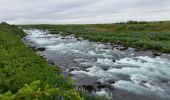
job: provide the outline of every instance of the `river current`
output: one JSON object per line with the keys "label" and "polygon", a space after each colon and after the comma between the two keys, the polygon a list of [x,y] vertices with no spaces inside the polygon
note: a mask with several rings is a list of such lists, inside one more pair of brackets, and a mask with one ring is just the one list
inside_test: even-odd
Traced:
{"label": "river current", "polygon": [[24,39],[24,41],[28,46],[36,48],[45,48],[45,51],[39,51],[39,54],[45,58],[50,62],[52,62],[56,65],[60,66],[63,70],[63,73],[69,75],[74,80],[74,84],[78,86],[81,85],[89,86],[93,89],[93,93],[99,95],[105,95],[109,97],[113,100],[170,100],[170,54],[163,54],[158,57],[153,56],[152,52],[148,51],[136,51],[132,48],[128,48],[127,50],[122,51],[118,50],[111,45],[97,42],[91,42],[87,40],[74,38],[74,35],[64,36],[57,34],[49,34],[49,32],[35,29],[29,29],[24,31],[28,34]]}

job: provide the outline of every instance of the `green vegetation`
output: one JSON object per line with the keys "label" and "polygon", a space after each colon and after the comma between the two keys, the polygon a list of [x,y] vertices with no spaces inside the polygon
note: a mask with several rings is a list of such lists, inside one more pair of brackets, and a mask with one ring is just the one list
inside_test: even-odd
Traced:
{"label": "green vegetation", "polygon": [[[14,25],[9,25],[5,23],[1,23],[3,24],[0,24],[0,56],[1,54],[0,61],[0,100],[29,100],[36,99],[55,100],[57,99],[62,100],[83,100],[87,98],[86,96],[79,93],[75,90],[72,84],[72,80],[68,79],[61,75],[59,75],[60,71],[58,67],[54,66],[50,66],[42,59],[33,52],[33,50],[27,47],[22,43],[21,38],[26,35],[25,34],[21,29]],[[100,98],[96,97],[92,100],[98,99]],[[36,80],[41,80],[39,81]]]}
{"label": "green vegetation", "polygon": [[163,22],[144,22],[130,21],[126,23],[105,24],[101,24],[81,25],[24,25],[21,27],[28,28],[34,28],[45,29],[49,29],[53,30],[50,32],[53,34],[58,34],[60,30],[61,31],[63,32],[62,34],[66,35],[70,34],[74,34],[77,36],[83,37],[89,39],[93,41],[108,42],[119,44],[126,46],[132,47],[144,50],[148,49],[149,50],[155,50],[168,53],[170,52],[170,22],[167,21]]}
{"label": "green vegetation", "polygon": [[17,93],[13,94],[10,91],[2,95],[0,95],[0,99],[3,100],[30,100],[36,99],[37,100],[42,99],[40,100],[45,99],[49,99],[49,97],[53,97],[53,100],[54,100],[54,96],[52,95],[58,96],[58,98],[63,98],[67,100],[72,100],[73,97],[76,100],[84,100],[80,97],[79,93],[78,93],[74,90],[73,89],[68,91],[64,92],[58,88],[50,88],[49,85],[46,85],[43,89],[39,87],[41,87],[41,83],[40,81],[36,81],[32,83],[29,85],[27,84],[26,83],[24,87],[20,89]]}

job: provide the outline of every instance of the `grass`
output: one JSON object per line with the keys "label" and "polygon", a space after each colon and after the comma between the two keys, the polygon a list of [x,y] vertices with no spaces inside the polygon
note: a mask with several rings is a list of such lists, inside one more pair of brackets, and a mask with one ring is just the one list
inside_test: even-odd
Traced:
{"label": "grass", "polygon": [[[56,97],[60,97],[66,100],[82,100],[88,97],[89,96],[81,95],[75,91],[74,87],[72,84],[72,80],[65,78],[61,75],[59,75],[60,71],[58,67],[54,66],[50,66],[42,59],[33,52],[33,50],[25,46],[21,40],[22,37],[25,36],[25,33],[15,25],[9,25],[5,23],[1,23],[3,24],[0,24],[0,56],[1,54],[0,61],[0,99],[6,99],[15,100],[16,98],[27,99],[31,97],[29,96],[34,96],[37,98],[43,99],[54,100],[58,98]],[[56,90],[58,90],[52,96],[48,97],[49,95],[48,90],[48,89],[46,91],[46,86],[51,87],[49,91]],[[38,97],[37,94],[41,94],[43,93],[47,95],[48,96],[42,96]],[[38,83],[39,84],[41,80],[41,86],[33,84],[38,82],[36,81],[39,80]],[[99,98],[95,96],[93,100],[99,100]],[[32,95],[33,93],[37,95]],[[45,91],[47,92],[42,92]]]}
{"label": "grass", "polygon": [[78,37],[83,37],[92,41],[109,42],[117,44],[120,44],[125,46],[132,47],[144,50],[154,50],[167,53],[170,53],[170,23],[169,21],[149,22],[144,22],[130,21],[125,23],[105,24],[100,24],[80,25],[24,25],[20,27],[27,28],[32,28],[45,29],[49,29],[53,30],[50,32],[53,34],[58,34],[60,30],[61,31],[64,32],[61,34],[65,35],[74,34]]}

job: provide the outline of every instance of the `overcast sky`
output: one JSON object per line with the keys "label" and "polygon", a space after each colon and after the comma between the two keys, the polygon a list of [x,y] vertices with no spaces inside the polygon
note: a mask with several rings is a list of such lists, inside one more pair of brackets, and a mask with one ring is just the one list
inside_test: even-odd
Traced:
{"label": "overcast sky", "polygon": [[131,20],[146,21],[170,20],[170,0],[0,0],[0,22],[5,21],[12,24],[43,24],[41,23],[48,24],[73,24],[73,23],[77,24],[98,23],[111,23],[125,21]]}

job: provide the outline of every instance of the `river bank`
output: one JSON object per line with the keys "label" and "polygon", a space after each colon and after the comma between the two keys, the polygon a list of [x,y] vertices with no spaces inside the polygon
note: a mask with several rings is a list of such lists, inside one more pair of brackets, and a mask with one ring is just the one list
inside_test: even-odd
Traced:
{"label": "river bank", "polygon": [[35,28],[44,30],[49,29],[50,29],[51,34],[58,34],[60,31],[62,35],[66,35],[75,34],[76,37],[82,37],[89,40],[97,42],[103,42],[116,44],[125,46],[126,47],[130,47],[137,48],[137,50],[151,50],[168,53],[170,52],[170,23],[169,21],[151,22],[137,22],[129,21],[131,22],[123,23],[103,24],[99,24],[79,25],[21,25],[21,27],[26,28]]}
{"label": "river bank", "polygon": [[80,100],[100,100],[101,98],[99,97],[89,96],[85,94],[77,92],[77,91],[74,87],[71,80],[59,74],[60,72],[59,67],[51,65],[48,65],[48,63],[34,52],[33,51],[33,50],[27,47],[21,40],[26,34],[23,30],[14,25],[10,25],[6,23],[2,23],[1,25],[0,23],[0,56],[1,54],[0,61],[0,99],[3,100],[14,100],[27,99],[31,100],[34,99],[47,100],[45,99],[52,100],[58,99],[73,100],[71,99]]}
{"label": "river bank", "polygon": [[40,55],[48,60],[52,64],[60,66],[63,70],[64,73],[69,75],[73,79],[76,86],[82,86],[89,91],[99,95],[105,95],[110,96],[114,99],[119,100],[131,100],[136,99],[141,100],[145,99],[146,100],[168,100],[170,97],[168,97],[169,91],[169,74],[168,74],[170,62],[169,59],[169,54],[163,54],[160,56],[154,56],[152,52],[148,51],[137,51],[132,48],[128,48],[122,51],[108,44],[104,44],[97,42],[92,42],[78,38],[73,35],[63,36],[59,34],[49,34],[49,31],[35,30],[26,30],[27,36],[25,39],[28,45],[38,50]]}

